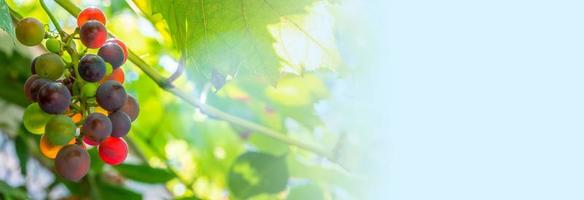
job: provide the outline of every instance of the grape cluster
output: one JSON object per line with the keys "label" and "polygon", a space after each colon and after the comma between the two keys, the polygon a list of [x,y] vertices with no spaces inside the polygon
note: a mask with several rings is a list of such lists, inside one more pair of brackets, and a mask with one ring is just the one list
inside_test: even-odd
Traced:
{"label": "grape cluster", "polygon": [[[24,112],[23,121],[25,127],[29,132],[42,135],[40,139],[40,150],[43,155],[55,161],[56,172],[65,179],[73,181],[78,181],[86,175],[90,166],[90,157],[87,151],[88,146],[97,146],[100,158],[106,163],[112,165],[120,164],[126,159],[128,152],[127,142],[122,138],[127,135],[131,127],[131,123],[136,119],[139,113],[139,107],[136,99],[128,94],[123,86],[124,80],[124,74],[122,67],[128,57],[128,50],[122,41],[114,38],[108,39],[108,34],[105,27],[106,19],[102,11],[96,8],[87,8],[80,13],[77,19],[78,29],[72,34],[53,34],[45,30],[45,26],[35,18],[26,18],[19,21],[16,27],[17,38],[20,43],[27,46],[35,46],[41,44],[46,38],[45,47],[49,52],[35,58],[30,66],[32,74],[25,83],[24,92],[27,98],[34,103],[28,106]],[[75,43],[77,39],[91,51],[97,49],[96,54],[77,52]],[[68,57],[63,56],[64,52],[69,53]]]}

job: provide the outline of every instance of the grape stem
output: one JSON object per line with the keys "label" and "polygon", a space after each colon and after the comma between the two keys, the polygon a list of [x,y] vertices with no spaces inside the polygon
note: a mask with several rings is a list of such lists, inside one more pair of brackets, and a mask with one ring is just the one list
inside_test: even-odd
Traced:
{"label": "grape stem", "polygon": [[[128,47],[129,60],[132,62],[163,89],[183,100],[189,104],[199,109],[206,114],[230,123],[247,129],[254,133],[260,134],[274,139],[283,143],[303,149],[314,153],[320,156],[324,157],[333,162],[338,162],[331,152],[317,146],[310,144],[291,138],[284,133],[276,131],[267,127],[261,125],[241,118],[224,112],[210,105],[200,102],[198,98],[189,96],[187,93],[172,86],[172,85],[166,78],[159,74],[157,70],[148,64],[129,48]],[[55,0],[55,2],[61,6],[73,16],[77,16],[82,10],[69,0]],[[109,35],[115,37],[113,34],[109,33]],[[51,18],[52,14],[48,14]],[[50,13],[47,9],[44,10]],[[45,3],[40,0],[44,4]]]}
{"label": "grape stem", "polygon": [[65,33],[62,29],[58,21],[53,15],[51,11],[49,10],[44,1],[45,0],[39,0],[40,3],[45,12],[49,17],[59,33],[61,37],[61,38],[65,38]]}

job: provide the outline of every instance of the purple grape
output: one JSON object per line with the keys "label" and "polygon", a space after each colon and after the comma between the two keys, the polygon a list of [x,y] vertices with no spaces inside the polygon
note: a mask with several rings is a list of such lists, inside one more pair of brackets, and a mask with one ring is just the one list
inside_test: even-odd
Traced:
{"label": "purple grape", "polygon": [[66,111],[70,105],[71,101],[71,95],[69,91],[66,86],[61,83],[55,82],[50,82],[41,87],[38,93],[38,99],[41,109],[47,113],[52,114],[60,114]]}
{"label": "purple grape", "polygon": [[123,107],[127,100],[127,96],[126,92],[124,88],[121,84],[116,81],[111,81],[111,80],[103,83],[97,90],[96,95],[96,99],[99,105],[108,111],[113,112]]}
{"label": "purple grape", "polygon": [[86,137],[92,141],[97,142],[95,143],[100,143],[111,135],[112,131],[112,123],[108,117],[100,113],[92,113],[88,115],[80,131],[85,134],[84,137]]}
{"label": "purple grape", "polygon": [[80,59],[78,67],[79,75],[80,73],[81,78],[89,82],[96,82],[100,80],[105,76],[106,70],[106,66],[104,60],[100,57],[96,55],[90,54],[86,55]]}
{"label": "purple grape", "polygon": [[136,120],[139,114],[140,110],[139,105],[137,101],[133,96],[129,95],[128,96],[127,101],[124,105],[120,110],[121,111],[127,114],[130,118],[132,122]]}
{"label": "purple grape", "polygon": [[129,116],[125,113],[121,111],[117,111],[112,113],[108,116],[110,120],[112,123],[112,131],[111,136],[114,137],[122,137],[128,134],[129,131],[131,127],[131,120]]}
{"label": "purple grape", "polygon": [[34,102],[38,102],[38,94],[41,88],[47,84],[51,82],[51,81],[41,78],[39,78],[30,83],[29,89],[30,93],[27,92],[25,88],[25,93],[29,99],[30,100]]}
{"label": "purple grape", "polygon": [[36,57],[32,60],[31,67],[31,72],[32,74],[36,74],[35,64],[37,60],[38,57]]}
{"label": "purple grape", "polygon": [[34,74],[30,76],[25,83],[24,87],[24,91],[26,98],[32,101],[31,87],[32,83],[40,78],[38,75]]}
{"label": "purple grape", "polygon": [[73,181],[77,182],[87,174],[90,166],[90,157],[88,153],[85,148],[79,145],[74,144],[70,144],[63,147],[58,153],[55,159],[55,166],[57,173],[67,180]]}
{"label": "purple grape", "polygon": [[98,54],[99,56],[112,65],[113,69],[116,69],[123,65],[125,60],[124,53],[123,49],[117,44],[114,42],[108,42],[105,44],[99,49]]}

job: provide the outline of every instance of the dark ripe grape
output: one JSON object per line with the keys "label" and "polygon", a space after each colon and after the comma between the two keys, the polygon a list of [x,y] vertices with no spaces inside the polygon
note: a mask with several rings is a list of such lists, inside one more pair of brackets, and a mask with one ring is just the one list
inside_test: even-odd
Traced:
{"label": "dark ripe grape", "polygon": [[16,36],[19,42],[24,45],[29,46],[33,46],[37,45],[41,43],[45,36],[45,30],[43,25],[41,22],[34,18],[25,18],[18,22],[15,29],[16,35]]}
{"label": "dark ripe grape", "polygon": [[119,83],[115,81],[107,81],[101,85],[97,90],[96,95],[96,99],[99,105],[105,109],[111,112],[115,111],[119,109],[124,105],[127,100],[127,95],[125,90],[123,86]]}
{"label": "dark ripe grape", "polygon": [[111,38],[106,41],[106,43],[108,43],[112,42],[118,44],[122,49],[124,53],[124,61],[127,60],[128,56],[128,51],[126,45],[121,41],[115,38]]}
{"label": "dark ripe grape", "polygon": [[80,12],[77,18],[77,23],[78,27],[82,27],[86,22],[90,20],[94,20],[98,21],[104,25],[106,24],[106,18],[104,14],[100,9],[93,7],[89,7]]}
{"label": "dark ripe grape", "polygon": [[129,116],[125,113],[121,111],[117,111],[112,113],[108,116],[110,120],[112,123],[112,131],[111,136],[114,137],[122,137],[127,135],[131,127],[131,120]]}
{"label": "dark ripe grape", "polygon": [[136,120],[138,116],[140,111],[138,102],[137,101],[133,96],[130,95],[129,94],[126,102],[122,108],[119,110],[127,114],[130,118],[132,122]]}
{"label": "dark ripe grape", "polygon": [[117,165],[123,163],[123,162],[126,158],[128,153],[128,148],[126,143],[123,138],[111,137],[109,137],[100,144],[98,148],[98,152],[101,159],[106,163],[112,165]]}
{"label": "dark ripe grape", "polygon": [[40,77],[52,80],[56,80],[60,78],[63,74],[65,70],[66,65],[65,63],[59,55],[52,53],[47,53],[38,57],[35,63],[35,71]]}
{"label": "dark ripe grape", "polygon": [[79,145],[74,144],[70,144],[63,147],[58,153],[55,159],[55,167],[58,174],[64,178],[71,181],[77,182],[86,175],[89,169],[90,165],[90,157],[88,153],[85,148]]}
{"label": "dark ripe grape", "polygon": [[71,101],[71,95],[69,91],[66,86],[60,83],[56,82],[50,82],[43,86],[40,90],[38,94],[38,99],[41,109],[47,113],[52,114],[60,114],[66,111],[70,105]]}
{"label": "dark ripe grape", "polygon": [[75,137],[77,128],[75,124],[71,118],[64,115],[56,115],[51,118],[47,123],[45,127],[45,135],[50,143],[54,145],[64,145],[71,141]]}
{"label": "dark ripe grape", "polygon": [[96,82],[102,79],[104,76],[106,72],[106,66],[104,60],[100,57],[96,55],[92,54],[87,54],[80,59],[78,66],[78,70],[81,77],[85,80],[89,82]]}
{"label": "dark ripe grape", "polygon": [[38,57],[36,57],[32,60],[31,65],[31,74],[36,74],[35,65],[36,62]]}
{"label": "dark ripe grape", "polygon": [[108,117],[100,113],[92,113],[88,115],[80,131],[85,134],[88,139],[97,143],[100,143],[111,135],[112,129],[112,123]]}
{"label": "dark ripe grape", "polygon": [[40,78],[38,75],[34,74],[30,76],[25,83],[24,87],[24,91],[26,98],[32,101],[31,87],[32,83]]}
{"label": "dark ripe grape", "polygon": [[26,87],[25,90],[25,94],[29,99],[30,100],[34,102],[38,102],[38,95],[41,88],[52,81],[46,79],[40,78],[36,80],[32,82],[31,81],[30,87],[29,85],[30,96],[28,96],[29,94],[26,90]]}
{"label": "dark ripe grape", "polygon": [[105,42],[107,38],[107,31],[105,27],[101,22],[94,20],[90,20],[83,24],[80,30],[80,38],[82,42],[86,47],[95,49],[101,47]]}
{"label": "dark ripe grape", "polygon": [[71,76],[61,81],[68,89],[72,95],[73,93],[74,95],[73,90],[76,78],[74,77],[76,76]]}
{"label": "dark ripe grape", "polygon": [[108,42],[110,43],[106,43],[99,49],[98,54],[99,56],[112,65],[113,69],[116,69],[123,65],[125,61],[124,53],[122,47],[121,47],[117,44],[113,42]]}

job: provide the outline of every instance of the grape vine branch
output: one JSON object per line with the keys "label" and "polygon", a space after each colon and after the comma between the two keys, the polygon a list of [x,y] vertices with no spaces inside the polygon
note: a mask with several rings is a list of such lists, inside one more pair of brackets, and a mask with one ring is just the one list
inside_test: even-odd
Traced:
{"label": "grape vine branch", "polygon": [[[148,64],[129,48],[128,47],[129,59],[149,77],[159,85],[159,87],[183,100],[192,106],[199,109],[204,113],[208,115],[252,131],[253,133],[257,133],[274,139],[280,142],[306,150],[328,159],[333,162],[337,162],[337,160],[332,153],[324,149],[289,137],[285,134],[261,125],[224,112],[219,109],[201,102],[198,98],[189,95],[185,92],[173,86],[172,79],[168,79],[159,74],[156,69]],[[55,2],[67,11],[70,15],[76,16],[80,13],[81,9],[74,4],[69,0],[55,0]],[[48,13],[51,19],[57,27],[58,33],[62,33],[61,29],[52,15]],[[15,17],[19,17],[17,13],[10,12]],[[110,35],[115,37],[111,32]],[[45,7],[44,3],[41,4]]]}

